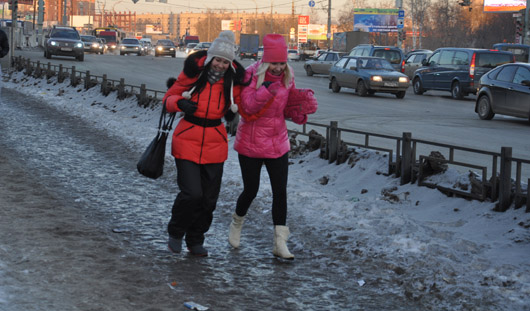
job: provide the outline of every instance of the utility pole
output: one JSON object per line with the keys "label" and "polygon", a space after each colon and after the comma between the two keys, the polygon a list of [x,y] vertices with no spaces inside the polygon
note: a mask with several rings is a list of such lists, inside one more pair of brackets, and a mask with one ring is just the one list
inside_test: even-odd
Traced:
{"label": "utility pole", "polygon": [[67,0],[64,0],[63,6],[63,10],[62,25],[65,26],[66,26],[67,16]]}
{"label": "utility pole", "polygon": [[9,45],[11,58],[12,59],[14,58],[15,42],[15,31],[17,27],[18,22],[17,21],[18,0],[11,0],[12,17],[11,24],[11,32]]}
{"label": "utility pole", "polygon": [[[398,32],[397,45],[398,48],[402,49],[403,41],[403,33],[404,29],[403,27],[399,28],[398,26]],[[399,12],[401,12],[403,8],[403,0],[396,0],[396,7],[398,7]],[[398,16],[398,24],[399,26],[399,22],[401,19],[402,18]],[[402,24],[401,26],[403,26]]]}
{"label": "utility pole", "polygon": [[331,50],[331,45],[330,41],[331,35],[331,0],[328,0],[328,12],[327,29],[327,49],[330,50]]}
{"label": "utility pole", "polygon": [[523,39],[523,43],[526,44],[530,45],[530,0],[526,0],[526,6],[524,18],[524,24]]}
{"label": "utility pole", "polygon": [[38,40],[40,44],[42,42],[43,34],[43,30],[44,10],[44,0],[38,0],[38,13],[37,22]]}

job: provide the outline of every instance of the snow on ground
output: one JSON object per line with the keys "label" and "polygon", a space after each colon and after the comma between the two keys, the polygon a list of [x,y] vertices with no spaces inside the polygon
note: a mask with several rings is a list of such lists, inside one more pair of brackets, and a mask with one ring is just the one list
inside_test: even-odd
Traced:
{"label": "snow on ground", "polygon": [[[504,213],[493,212],[494,203],[474,201],[448,197],[438,191],[414,184],[399,186],[399,180],[380,173],[385,171],[389,161],[385,156],[374,151],[357,149],[357,160],[354,165],[344,164],[340,165],[332,164],[318,157],[318,150],[291,159],[288,190],[289,215],[296,215],[313,226],[330,234],[322,237],[330,242],[353,243],[344,245],[347,250],[373,251],[406,257],[431,259],[455,269],[458,275],[444,277],[443,281],[450,284],[469,278],[466,282],[482,283],[498,288],[498,292],[523,310],[528,307],[530,291],[530,213],[525,213],[523,208],[516,210],[512,208]],[[44,101],[90,121],[97,127],[104,128],[143,150],[154,136],[158,122],[159,107],[145,109],[137,106],[135,99],[117,100],[114,93],[105,98],[96,88],[86,91],[79,87],[68,87],[67,81],[61,85],[54,81],[37,80],[15,72],[4,87],[11,88],[40,97]],[[225,166],[223,181],[227,186],[239,183],[241,178],[236,153],[232,148],[233,138],[231,138],[229,156]],[[467,177],[450,168],[445,174],[431,178],[447,184],[463,183],[468,182]],[[267,174],[262,174],[262,184],[258,198],[271,195]],[[349,242],[345,242],[339,237],[355,237]],[[166,158],[169,164],[171,157],[168,152]]]}

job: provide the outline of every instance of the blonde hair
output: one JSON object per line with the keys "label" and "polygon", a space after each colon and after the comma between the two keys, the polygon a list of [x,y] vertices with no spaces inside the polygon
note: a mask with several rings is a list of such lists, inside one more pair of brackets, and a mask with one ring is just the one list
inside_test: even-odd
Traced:
{"label": "blonde hair", "polygon": [[[267,71],[269,67],[270,63],[262,62],[259,66],[256,72],[257,77],[258,77],[256,84],[256,89],[258,89],[263,83],[265,78],[265,74]],[[284,71],[284,75],[283,82],[286,88],[288,88],[293,76],[289,65],[287,63]]]}

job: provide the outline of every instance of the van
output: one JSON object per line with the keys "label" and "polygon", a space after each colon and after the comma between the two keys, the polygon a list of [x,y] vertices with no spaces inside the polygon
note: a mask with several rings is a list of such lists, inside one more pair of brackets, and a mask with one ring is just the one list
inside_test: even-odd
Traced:
{"label": "van", "polygon": [[530,45],[520,44],[502,43],[498,43],[493,45],[493,48],[499,50],[512,52],[514,55],[517,62],[519,62],[530,63]]}
{"label": "van", "polygon": [[392,66],[395,70],[403,73],[405,68],[404,55],[401,49],[397,47],[391,46],[376,46],[369,44],[360,44],[353,48],[350,52],[348,56],[369,56],[380,57],[384,58],[389,61]]}
{"label": "van", "polygon": [[440,48],[435,50],[431,56],[422,62],[422,66],[415,71],[413,81],[413,89],[415,94],[420,95],[429,90],[433,90],[450,91],[453,99],[461,99],[470,94],[476,94],[480,79],[485,73],[494,68],[503,64],[516,62],[513,53],[505,51],[483,49],[467,48]]}

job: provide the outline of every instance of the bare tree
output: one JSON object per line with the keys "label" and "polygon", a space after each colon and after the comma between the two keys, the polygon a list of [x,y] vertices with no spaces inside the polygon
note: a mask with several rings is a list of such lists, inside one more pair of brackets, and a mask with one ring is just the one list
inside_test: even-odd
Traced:
{"label": "bare tree", "polygon": [[[410,13],[412,35],[412,49],[416,49],[417,44],[416,39],[419,38],[419,48],[422,48],[422,40],[421,40],[428,10],[428,9],[431,4],[431,0],[409,0],[404,3],[406,7],[407,6]],[[415,35],[418,34],[418,37]]]}

